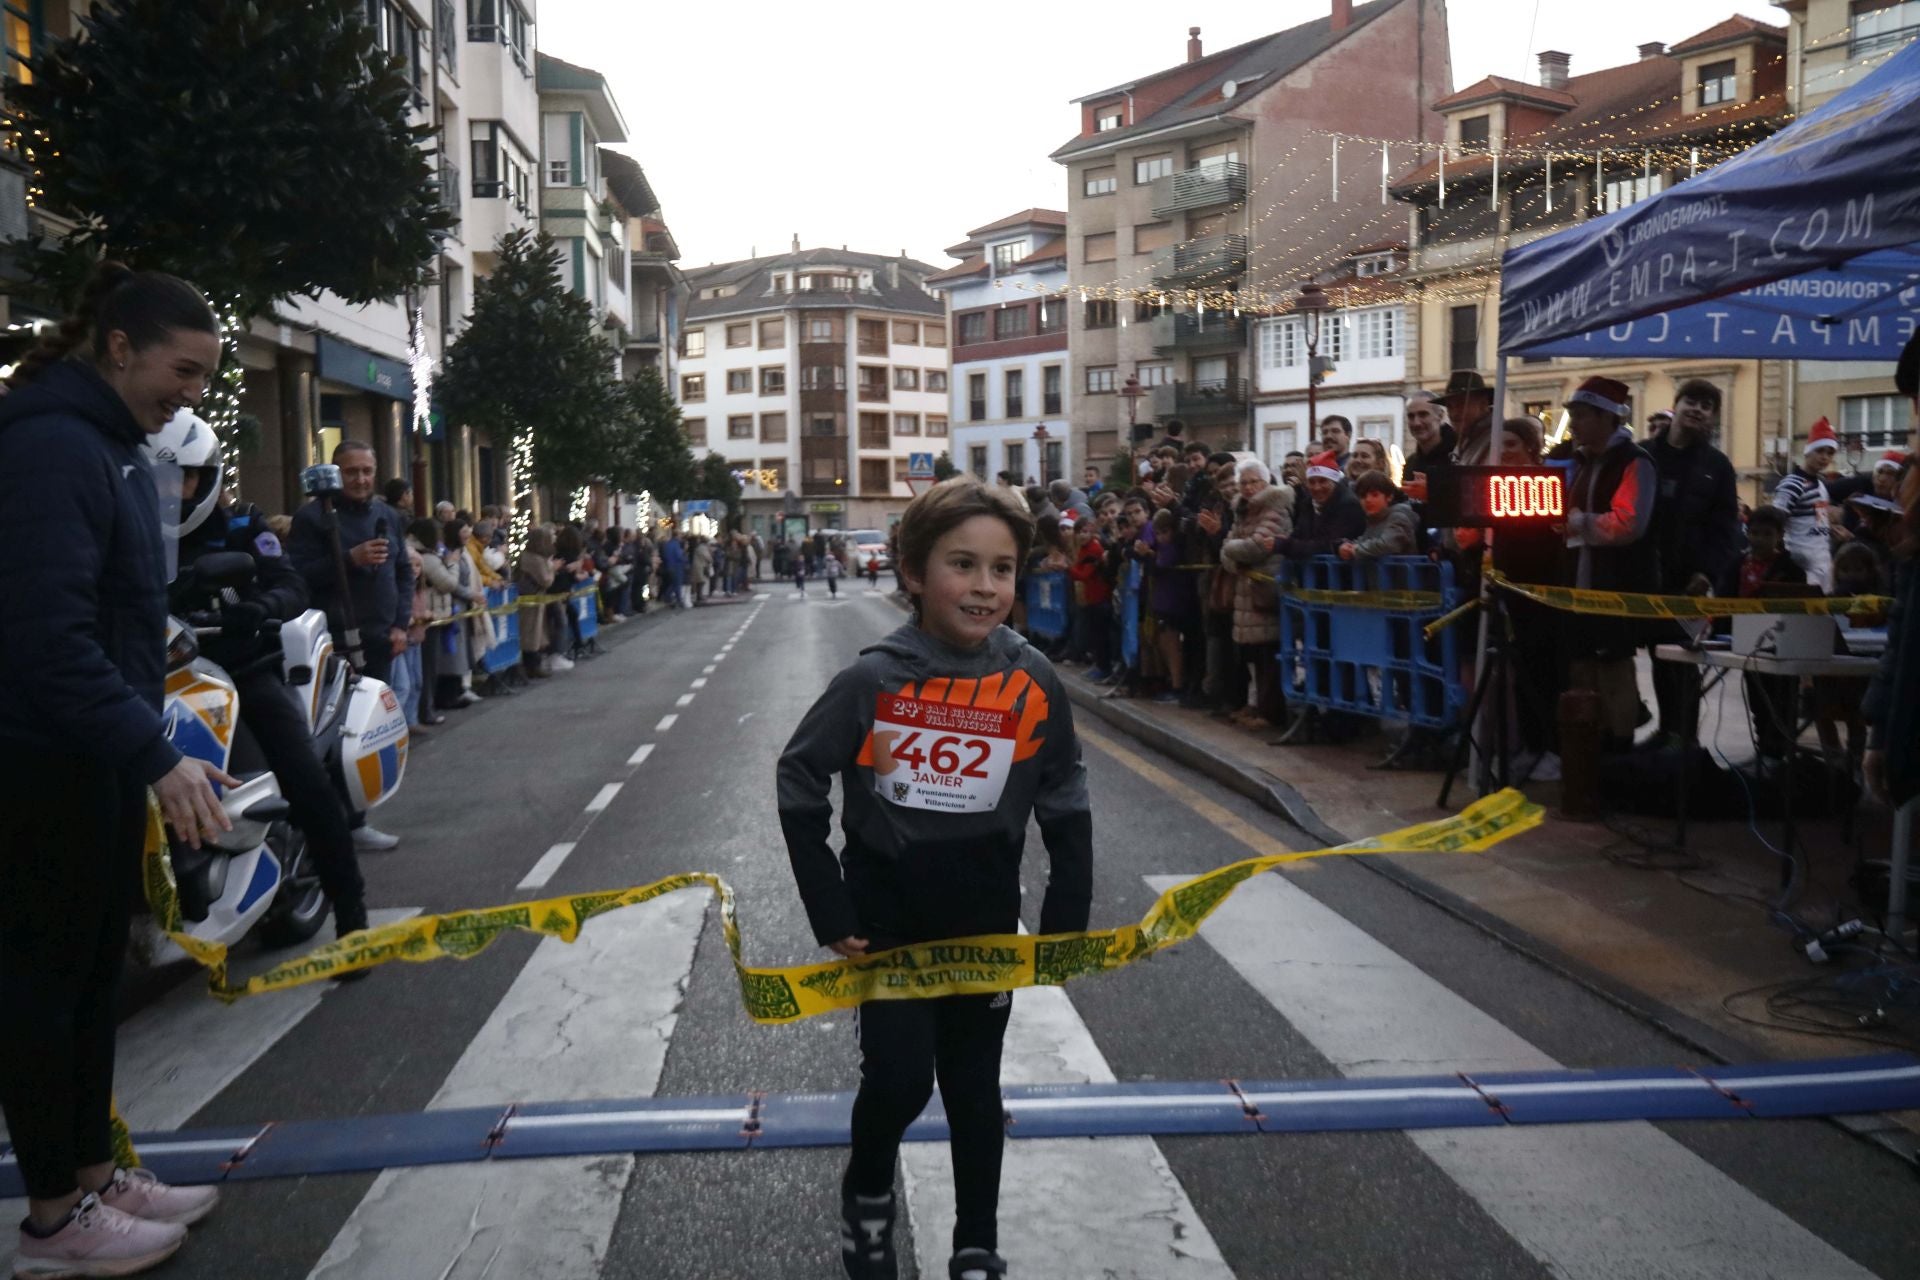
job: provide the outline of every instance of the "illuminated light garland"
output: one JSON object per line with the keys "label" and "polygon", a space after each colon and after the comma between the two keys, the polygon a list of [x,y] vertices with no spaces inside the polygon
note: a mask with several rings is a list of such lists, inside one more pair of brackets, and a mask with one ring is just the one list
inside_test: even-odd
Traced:
{"label": "illuminated light garland", "polygon": [[435,362],[426,342],[423,308],[416,307],[413,313],[408,352],[408,362],[412,380],[413,432],[423,437],[431,431],[431,392],[434,374]]}
{"label": "illuminated light garland", "polygon": [[534,455],[534,438],[531,430],[523,428],[513,436],[508,455],[507,481],[513,507],[509,543],[515,562],[525,549],[532,522],[531,502]]}
{"label": "illuminated light garland", "polygon": [[218,313],[221,332],[221,360],[217,371],[211,380],[199,410],[200,415],[214,431],[220,445],[224,481],[223,487],[230,500],[237,501],[240,496],[238,443],[236,439],[241,415],[240,402],[246,374],[239,355],[239,336],[242,326],[233,303],[219,304]]}
{"label": "illuminated light garland", "polygon": [[589,512],[590,498],[590,488],[583,486],[573,491],[569,506],[569,523],[585,525]]}

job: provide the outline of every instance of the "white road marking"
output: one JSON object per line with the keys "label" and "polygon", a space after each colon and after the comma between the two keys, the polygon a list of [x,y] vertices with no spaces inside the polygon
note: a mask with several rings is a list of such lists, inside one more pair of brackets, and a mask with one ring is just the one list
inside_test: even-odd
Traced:
{"label": "white road marking", "polygon": [[610,783],[602,786],[593,798],[585,805],[585,811],[589,813],[599,813],[607,809],[623,787],[624,783]]}
{"label": "white road marking", "polygon": [[703,675],[711,675],[717,670],[717,664],[711,664],[703,668]]}
{"label": "white road marking", "polygon": [[643,744],[637,748],[633,754],[629,757],[627,762],[630,767],[637,767],[646,761],[654,749],[654,744]]}
{"label": "white road marking", "polygon": [[687,693],[677,697],[675,705],[683,708],[691,704],[695,697],[694,693]]}
{"label": "white road marking", "polygon": [[697,689],[703,688],[707,685],[708,681],[705,677],[699,677],[691,681],[690,688]]}
{"label": "white road marking", "polygon": [[672,728],[677,719],[677,715],[670,713],[663,716],[656,726],[656,732],[664,732]]}
{"label": "white road marking", "polygon": [[[1018,1264],[1023,1275],[1141,1280],[1188,1277],[1231,1280],[1232,1275],[1207,1228],[1153,1139],[1144,1136],[1090,1139],[1030,1139],[1006,1144],[1000,1204],[1000,1252]],[[1037,986],[1015,992],[1000,1075],[1004,1084],[1114,1082],[1114,1075],[1064,989]],[[944,1144],[904,1143],[900,1156],[921,1276],[944,1275],[955,1214],[950,1157]]]}
{"label": "white road marking", "polygon": [[[446,1079],[430,1109],[493,1105],[512,1098],[571,1101],[652,1095],[658,1085],[704,916],[705,896],[678,893],[641,909],[600,917],[571,945],[545,939]],[[480,1277],[599,1276],[633,1168],[632,1155],[477,1163],[388,1170],[380,1174],[312,1272],[314,1280],[350,1280],[379,1276],[476,1280]]]}
{"label": "white road marking", "polygon": [[[276,993],[271,997],[225,1005],[208,995],[203,978],[186,980],[120,1025],[116,1035],[115,1096],[124,1117],[135,1131],[171,1130],[183,1126],[340,987],[330,983],[313,983]],[[25,1199],[0,1199],[0,1275],[9,1275],[19,1233],[10,1226],[26,1215]],[[235,977],[286,958],[286,952],[236,957]],[[419,914],[417,907],[370,910],[370,923],[379,926]]]}
{"label": "white road marking", "polygon": [[546,885],[576,847],[576,842],[560,842],[551,846],[516,886],[518,890],[538,889]]}
{"label": "white road marking", "polygon": [[[1570,1280],[1609,1280],[1618,1276],[1727,1280],[1776,1275],[1843,1280],[1870,1280],[1871,1273],[1648,1123],[1627,1123],[1409,1131],[1407,1137],[1555,1275]],[[1344,1074],[1356,1077],[1552,1069],[1561,1064],[1289,881],[1267,874],[1246,883],[1220,907],[1199,935]],[[1154,875],[1146,880],[1159,893],[1184,878]]]}

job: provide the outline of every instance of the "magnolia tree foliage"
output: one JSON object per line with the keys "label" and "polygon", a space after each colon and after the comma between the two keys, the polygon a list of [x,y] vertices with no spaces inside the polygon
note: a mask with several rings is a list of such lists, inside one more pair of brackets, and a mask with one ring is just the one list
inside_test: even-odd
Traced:
{"label": "magnolia tree foliage", "polygon": [[82,36],[53,42],[34,63],[31,83],[9,84],[7,126],[33,167],[34,201],[77,222],[59,242],[22,246],[27,266],[53,305],[66,302],[93,261],[103,255],[185,276],[244,320],[287,298],[330,291],[355,304],[391,299],[418,285],[453,217],[440,203],[428,125],[407,122],[413,90],[397,61],[376,47],[363,0],[104,0],[81,20]]}

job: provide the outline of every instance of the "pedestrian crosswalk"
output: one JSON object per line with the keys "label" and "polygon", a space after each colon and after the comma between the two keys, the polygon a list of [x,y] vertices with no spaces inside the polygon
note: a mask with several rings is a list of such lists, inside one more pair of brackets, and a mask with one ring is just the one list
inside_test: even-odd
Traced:
{"label": "pedestrian crosswalk", "polygon": [[[1551,1276],[1863,1279],[1873,1273],[1651,1124],[1417,1131],[1408,1136],[1422,1155]],[[542,941],[442,1082],[428,1109],[654,1095],[676,1037],[706,918],[707,898],[685,893],[594,921],[576,944]],[[1252,880],[1217,910],[1198,939],[1343,1074],[1358,1077],[1552,1068],[1551,1057],[1281,875]],[[603,1276],[616,1232],[641,1229],[621,1216],[637,1157],[626,1155],[396,1168],[379,1175],[311,1266],[309,1280],[363,1277]],[[1002,1251],[1024,1276],[1226,1280],[1272,1272],[1230,1266],[1220,1240],[1237,1225],[1188,1188],[1153,1138],[1018,1140],[1008,1145],[1002,1196]],[[320,984],[226,1008],[188,985],[130,1021],[123,1031],[119,1094],[135,1128],[178,1127],[338,991]],[[1017,1084],[1113,1081],[1114,1073],[1068,988],[1037,988],[1016,993],[1002,1077]],[[945,1145],[913,1142],[901,1154],[905,1203],[921,1277],[943,1276],[954,1207]],[[745,1172],[778,1181],[783,1152],[765,1152]],[[189,1261],[193,1275],[233,1274],[208,1254]],[[1153,876],[1143,883],[1156,894],[1184,876]],[[782,1088],[784,1081],[740,1079],[740,1087]],[[1285,1138],[1216,1138],[1216,1142],[1287,1142]],[[0,1267],[13,1236],[0,1230]]]}

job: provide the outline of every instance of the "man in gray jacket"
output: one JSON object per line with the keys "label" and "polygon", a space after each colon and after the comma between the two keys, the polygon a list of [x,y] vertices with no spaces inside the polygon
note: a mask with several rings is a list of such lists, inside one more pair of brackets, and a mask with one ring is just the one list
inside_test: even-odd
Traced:
{"label": "man in gray jacket", "polygon": [[[341,470],[342,494],[333,504],[347,563],[345,598],[364,641],[364,674],[389,682],[393,658],[406,648],[412,608],[413,576],[403,541],[406,521],[375,494],[376,457],[370,444],[348,439],[336,447],[331,460]],[[315,602],[326,610],[337,645],[345,652],[345,611],[324,510],[316,498],[294,513],[287,549],[288,556],[307,584]]]}

